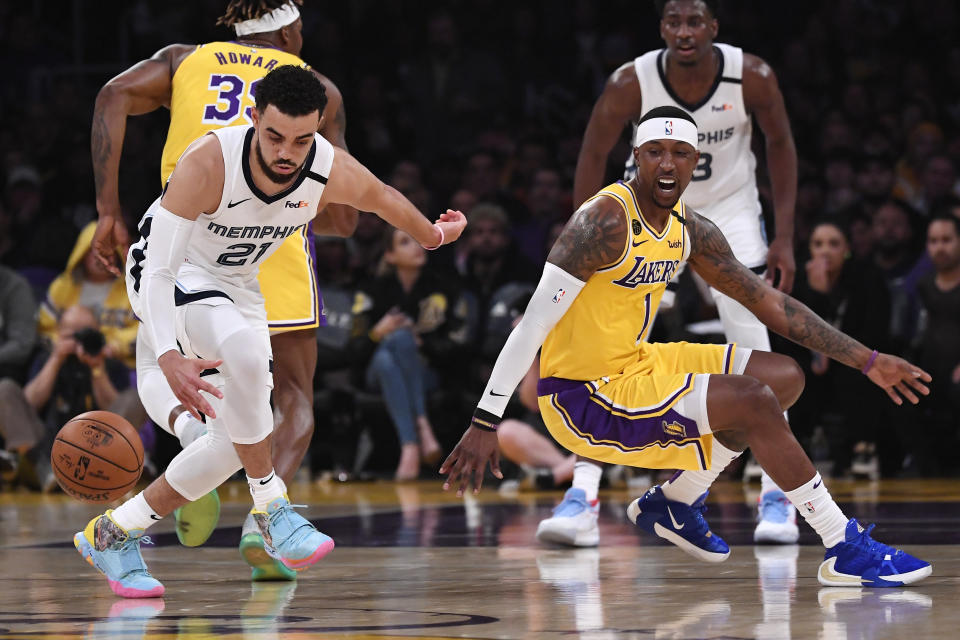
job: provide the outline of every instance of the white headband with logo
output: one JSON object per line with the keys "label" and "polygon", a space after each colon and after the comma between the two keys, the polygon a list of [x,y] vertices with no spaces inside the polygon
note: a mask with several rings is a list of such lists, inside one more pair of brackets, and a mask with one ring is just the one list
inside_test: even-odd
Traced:
{"label": "white headband with logo", "polygon": [[238,36],[274,31],[291,24],[299,18],[300,14],[296,6],[292,1],[287,3],[256,19],[247,20],[234,24],[234,30]]}
{"label": "white headband with logo", "polygon": [[670,139],[686,142],[696,149],[698,145],[698,134],[696,126],[688,120],[680,118],[656,117],[644,121],[639,124],[636,131],[634,146],[638,147],[647,142],[654,140]]}

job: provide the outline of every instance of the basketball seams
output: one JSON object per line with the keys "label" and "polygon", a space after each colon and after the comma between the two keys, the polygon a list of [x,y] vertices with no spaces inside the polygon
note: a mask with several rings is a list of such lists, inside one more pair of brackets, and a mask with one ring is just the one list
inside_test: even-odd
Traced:
{"label": "basketball seams", "polygon": [[[127,473],[136,473],[138,469],[129,469],[117,464],[117,462],[109,459],[80,447],[75,443],[62,439],[58,435],[55,440],[72,447],[77,450],[87,454],[111,465]],[[138,461],[139,470],[143,467],[142,461]]]}
{"label": "basketball seams", "polygon": [[[120,436],[129,444],[135,455],[137,452],[137,447],[133,444],[131,440],[112,424],[94,418],[77,416],[66,423],[64,427],[76,421],[82,420],[96,423],[103,426],[107,427]],[[138,463],[142,468],[143,464],[143,455],[137,456]],[[142,451],[142,442],[139,449]],[[131,425],[135,432],[136,432],[135,428]]]}

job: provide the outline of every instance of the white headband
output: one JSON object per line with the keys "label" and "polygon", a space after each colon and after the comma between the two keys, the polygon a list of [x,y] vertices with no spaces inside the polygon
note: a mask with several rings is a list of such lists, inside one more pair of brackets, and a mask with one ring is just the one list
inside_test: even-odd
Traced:
{"label": "white headband", "polygon": [[274,31],[291,24],[297,20],[300,15],[299,11],[293,2],[287,2],[287,3],[260,17],[260,18],[243,21],[235,24],[234,27],[235,31],[238,36]]}
{"label": "white headband", "polygon": [[696,149],[698,145],[698,134],[696,126],[688,120],[680,118],[656,117],[644,121],[639,124],[635,133],[634,146],[638,147],[647,142],[653,140],[671,139],[686,142]]}

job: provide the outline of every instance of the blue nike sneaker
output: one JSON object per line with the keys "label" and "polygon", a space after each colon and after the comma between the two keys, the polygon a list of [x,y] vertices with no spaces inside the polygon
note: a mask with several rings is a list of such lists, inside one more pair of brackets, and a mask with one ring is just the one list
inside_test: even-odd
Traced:
{"label": "blue nike sneaker", "polygon": [[88,563],[106,576],[110,587],[115,594],[127,598],[146,598],[163,596],[165,587],[150,574],[140,552],[140,542],[150,543],[149,538],[143,536],[143,530],[124,531],[112,518],[112,509],[92,519],[85,528],[74,535],[74,545]]}
{"label": "blue nike sneaker", "polygon": [[552,517],[542,520],[537,527],[536,538],[542,543],[550,543],[580,547],[594,547],[598,545],[599,539],[598,516],[598,501],[588,502],[584,489],[570,488],[566,492],[562,501],[553,511]]}
{"label": "blue nike sneaker", "polygon": [[264,549],[268,555],[279,560],[285,567],[298,571],[304,570],[321,559],[334,548],[334,540],[320,532],[307,520],[294,511],[294,507],[305,507],[305,505],[291,505],[285,495],[269,503],[265,511],[251,510],[262,536]]}
{"label": "blue nike sneaker", "polygon": [[672,543],[691,555],[706,562],[722,562],[728,558],[730,551],[725,541],[711,532],[703,514],[706,510],[705,502],[708,492],[703,493],[692,505],[666,499],[659,485],[654,485],[642,497],[630,503],[627,510],[628,518],[639,527]]}
{"label": "blue nike sneaker", "polygon": [[875,525],[870,525],[865,529],[852,517],[846,525],[845,540],[826,550],[825,557],[818,571],[818,579],[821,584],[827,586],[860,587],[894,587],[914,583],[932,574],[932,567],[929,563],[918,559],[900,550],[873,540],[869,535]]}

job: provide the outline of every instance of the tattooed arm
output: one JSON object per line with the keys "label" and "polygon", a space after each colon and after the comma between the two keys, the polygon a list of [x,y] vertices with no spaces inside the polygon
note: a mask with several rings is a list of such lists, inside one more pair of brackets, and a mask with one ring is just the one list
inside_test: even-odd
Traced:
{"label": "tattooed arm", "polygon": [[621,206],[610,198],[600,197],[581,207],[570,220],[551,251],[541,279],[520,321],[511,333],[499,355],[470,425],[457,445],[441,466],[440,474],[450,473],[444,484],[444,490],[459,484],[458,495],[462,495],[472,481],[475,493],[480,491],[485,467],[489,463],[495,476],[500,477],[498,440],[495,432],[509,400],[520,381],[529,369],[547,335],[571,306],[589,278],[597,269],[615,262],[623,253],[628,239],[626,215]]}
{"label": "tattooed arm", "polygon": [[118,189],[118,174],[127,116],[144,114],[164,106],[169,107],[173,74],[182,59],[195,48],[190,45],[174,44],[160,50],[152,57],[137,64],[110,80],[99,92],[96,99],[91,132],[91,150],[96,193],[96,205],[100,217],[92,248],[96,257],[118,276],[117,251],[125,251],[128,239],[122,219]]}
{"label": "tattooed arm", "polygon": [[[325,76],[314,70],[314,74],[324,84],[328,101],[320,123],[319,133],[332,144],[344,150],[348,150],[345,139],[346,121],[345,110],[341,93],[334,83]],[[358,220],[358,213],[356,209],[342,204],[330,204],[314,219],[313,226],[314,233],[321,235],[329,235],[345,237],[351,236],[355,230]]]}
{"label": "tattooed arm", "polygon": [[851,367],[863,370],[874,359],[866,373],[871,380],[886,391],[896,404],[903,402],[894,390],[915,404],[918,400],[909,387],[925,395],[929,392],[919,380],[930,381],[930,376],[917,367],[895,356],[880,353],[874,358],[870,349],[851,337],[836,329],[794,298],[774,288],[746,267],[735,258],[724,236],[711,221],[688,209],[686,217],[686,228],[691,240],[690,265],[705,281],[719,291],[741,303],[770,329],[805,347],[823,354]]}

